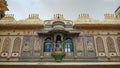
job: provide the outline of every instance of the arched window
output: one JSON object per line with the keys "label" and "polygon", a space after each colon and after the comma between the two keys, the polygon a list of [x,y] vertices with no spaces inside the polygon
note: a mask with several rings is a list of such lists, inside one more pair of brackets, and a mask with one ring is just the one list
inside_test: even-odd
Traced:
{"label": "arched window", "polygon": [[8,36],[4,41],[3,45],[2,52],[4,52],[8,53],[9,51],[10,46],[11,44],[11,40]]}
{"label": "arched window", "polygon": [[52,52],[52,43],[51,38],[46,38],[44,45],[44,52]]}
{"label": "arched window", "polygon": [[101,37],[97,37],[96,39],[96,43],[98,52],[105,52],[103,41]]}
{"label": "arched window", "polygon": [[13,51],[12,52],[14,53],[18,53],[20,50],[21,42],[21,38],[17,37],[14,41],[13,47]]}
{"label": "arched window", "polygon": [[64,44],[65,52],[72,52],[73,50],[72,40],[69,38],[65,40],[65,46]]}
{"label": "arched window", "polygon": [[58,35],[56,37],[56,43],[55,47],[56,45],[55,50],[58,51],[62,51],[62,42],[61,37],[62,36]]}
{"label": "arched window", "polygon": [[115,52],[115,48],[113,39],[110,37],[108,37],[107,40],[108,52]]}
{"label": "arched window", "polygon": [[118,37],[117,40],[118,47],[119,49],[119,53],[120,51],[120,37]]}

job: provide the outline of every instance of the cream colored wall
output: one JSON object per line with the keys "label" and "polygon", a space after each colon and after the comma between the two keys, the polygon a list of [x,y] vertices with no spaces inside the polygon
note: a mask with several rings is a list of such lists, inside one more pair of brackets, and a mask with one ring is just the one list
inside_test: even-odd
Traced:
{"label": "cream colored wall", "polygon": [[[102,29],[104,30],[100,29],[102,30],[94,30],[90,29],[92,30],[83,30],[84,34],[91,34],[96,35],[100,34],[103,35],[107,35],[109,32],[109,34],[113,34],[118,35],[116,34],[120,33],[120,30],[108,30]],[[106,27],[106,29],[107,29],[107,28]]]}
{"label": "cream colored wall", "polygon": [[[117,37],[120,37],[120,33],[119,35],[120,31],[120,30],[106,30],[108,29],[104,30],[106,29],[102,30],[98,30],[92,29],[91,30],[87,29],[85,30],[81,30],[83,31],[85,35],[93,35],[94,37],[95,45],[97,58],[98,57],[100,56],[98,52],[97,51],[97,47],[96,43],[97,45],[96,40],[97,37],[101,37],[103,40],[105,50],[105,54],[104,52],[105,56],[109,57],[108,58],[116,56],[120,56],[120,55],[117,42]],[[108,49],[106,39],[107,37],[111,37],[113,39],[115,46],[114,44],[116,52],[114,54],[113,52],[111,53],[108,52]],[[108,35],[108,33],[109,33],[109,34]],[[113,54],[115,55],[112,55]]]}
{"label": "cream colored wall", "polygon": [[[16,34],[23,35],[33,35],[34,34],[34,30],[32,29],[27,29],[29,30],[26,29],[24,30],[0,30],[0,35],[7,35],[11,34],[9,35],[18,35]],[[8,34],[8,33],[9,33],[9,34]]]}
{"label": "cream colored wall", "polygon": [[[94,36],[94,40],[95,44],[96,52],[97,57],[99,57],[99,53],[97,52],[96,39],[97,37],[101,37],[103,40],[104,45],[105,49],[105,56],[109,57],[110,55],[108,52],[107,44],[106,43],[106,39],[107,37],[111,37],[114,41],[116,52],[115,51],[116,56],[120,56],[119,49],[118,50],[117,39],[116,41],[117,37],[120,37],[120,35],[117,34],[120,33],[120,31],[118,30],[100,30],[92,29],[90,30],[86,29],[84,30],[80,30],[84,33],[81,34],[81,36],[84,35],[93,35]],[[34,29],[30,29],[20,30],[7,30],[3,29],[5,30],[0,30],[0,36],[1,40],[0,49],[0,53],[1,53],[3,45],[4,39],[7,37],[9,37],[11,40],[12,41],[10,45],[10,49],[8,58],[10,58],[12,54],[12,50],[15,38],[18,37],[19,37],[23,40],[23,36],[26,35],[36,35],[36,33]],[[20,57],[21,52],[20,50],[19,57]],[[23,41],[21,43],[21,49],[22,47],[22,43]],[[19,33],[20,33],[20,35],[16,35]],[[98,35],[99,32],[100,35]],[[109,36],[108,34],[109,32]],[[8,34],[9,33],[11,34]]]}
{"label": "cream colored wall", "polygon": [[[18,57],[20,57],[21,51],[23,40],[24,35],[35,35],[37,33],[32,29],[30,29],[26,30],[28,29],[22,30],[7,30],[3,29],[5,30],[0,30],[0,37],[1,41],[0,46],[0,57],[2,53],[1,54],[2,51],[3,43],[5,39],[5,38],[9,37],[11,40],[10,49],[9,47],[9,52],[8,57],[7,55],[6,59],[0,59],[1,60],[6,61],[6,60],[7,58],[11,58],[12,56],[12,51],[14,43],[14,41],[17,37],[21,38],[21,44],[20,48],[21,46],[20,51]],[[14,60],[13,57],[12,60]],[[19,34],[19,35],[18,36],[18,34]]]}

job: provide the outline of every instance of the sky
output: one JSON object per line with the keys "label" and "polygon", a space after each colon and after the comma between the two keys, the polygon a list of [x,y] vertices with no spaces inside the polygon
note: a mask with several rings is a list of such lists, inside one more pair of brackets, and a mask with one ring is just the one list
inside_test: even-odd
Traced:
{"label": "sky", "polygon": [[39,14],[40,19],[45,20],[47,20],[52,18],[54,14],[58,14],[59,13],[63,14],[66,19],[69,19],[73,20],[77,19],[79,14],[84,13],[90,14],[89,15],[90,17],[96,19],[102,19],[104,18],[104,14],[107,13],[113,14],[118,7],[119,5],[120,7],[120,0],[6,0],[8,5],[9,11],[6,12],[6,14],[14,14],[15,19],[18,20],[25,19],[27,18],[29,14]]}

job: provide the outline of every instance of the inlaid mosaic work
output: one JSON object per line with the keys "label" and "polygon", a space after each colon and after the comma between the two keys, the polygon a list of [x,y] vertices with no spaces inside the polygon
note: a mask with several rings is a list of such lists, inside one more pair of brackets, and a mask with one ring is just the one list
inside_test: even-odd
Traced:
{"label": "inlaid mosaic work", "polygon": [[96,39],[97,51],[100,52],[105,52],[103,40],[101,37],[97,37]]}
{"label": "inlaid mosaic work", "polygon": [[109,36],[106,40],[107,42],[108,52],[115,52],[115,47],[113,39],[110,37]]}
{"label": "inlaid mosaic work", "polygon": [[83,41],[83,37],[78,37],[78,41],[77,39],[78,43],[77,47],[76,45],[77,56],[81,56],[79,57],[83,56],[84,56],[85,51],[84,53]]}
{"label": "inlaid mosaic work", "polygon": [[40,56],[41,48],[42,45],[40,44],[42,41],[42,39],[37,36],[36,38],[35,36],[34,48],[33,52],[34,50],[33,56],[38,56],[39,57]]}
{"label": "inlaid mosaic work", "polygon": [[120,37],[118,37],[117,40],[118,48],[120,53]]}
{"label": "inlaid mosaic work", "polygon": [[1,51],[2,39],[0,37],[0,51]]}
{"label": "inlaid mosaic work", "polygon": [[21,45],[21,38],[17,37],[14,41],[12,52],[13,53],[19,53]]}
{"label": "inlaid mosaic work", "polygon": [[8,37],[6,37],[3,43],[3,45],[2,52],[7,53],[9,53],[9,51],[11,44],[11,39]]}
{"label": "inlaid mosaic work", "polygon": [[85,46],[84,44],[86,52],[85,55],[91,57],[95,57],[96,53],[95,55],[95,49],[93,36],[89,36],[85,37]]}
{"label": "inlaid mosaic work", "polygon": [[33,54],[33,49],[34,41],[34,37],[32,36],[25,36],[23,40],[22,51],[21,55],[23,56],[21,57],[31,57]]}

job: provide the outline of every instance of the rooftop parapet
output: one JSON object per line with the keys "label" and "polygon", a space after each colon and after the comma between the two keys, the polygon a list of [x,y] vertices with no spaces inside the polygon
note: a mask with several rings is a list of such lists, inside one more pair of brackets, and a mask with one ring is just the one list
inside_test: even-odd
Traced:
{"label": "rooftop parapet", "polygon": [[29,14],[29,17],[26,19],[39,19],[39,14]]}
{"label": "rooftop parapet", "polygon": [[110,20],[115,19],[115,15],[113,14],[104,14],[104,19],[112,19]]}
{"label": "rooftop parapet", "polygon": [[15,20],[14,15],[15,14],[7,14],[0,20]]}
{"label": "rooftop parapet", "polygon": [[54,20],[65,20],[64,16],[62,15],[64,14],[54,14],[53,19]]}
{"label": "rooftop parapet", "polygon": [[81,13],[83,14],[79,14],[78,19],[90,19],[89,16],[89,14]]}

